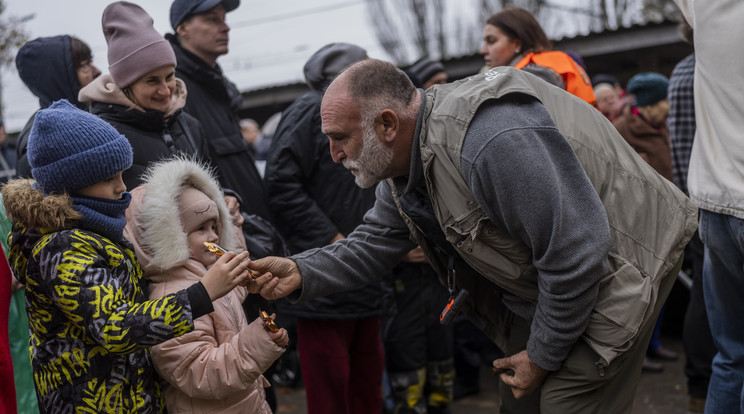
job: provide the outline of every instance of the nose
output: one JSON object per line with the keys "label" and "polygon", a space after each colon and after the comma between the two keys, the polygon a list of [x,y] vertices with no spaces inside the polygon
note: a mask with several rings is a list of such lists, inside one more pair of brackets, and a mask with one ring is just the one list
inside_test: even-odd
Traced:
{"label": "nose", "polygon": [[94,79],[101,75],[101,71],[95,66],[91,64],[92,71],[93,77]]}
{"label": "nose", "polygon": [[162,95],[166,96],[170,96],[171,94],[171,90],[169,86],[167,81],[163,81],[159,84],[157,92]]}
{"label": "nose", "polygon": [[480,50],[479,53],[485,56],[486,55],[488,54],[488,50],[487,50],[485,42],[483,42]]}
{"label": "nose", "polygon": [[346,155],[341,147],[341,145],[336,143],[335,142],[334,140],[330,140],[330,153],[334,162],[337,163],[341,163],[346,157]]}
{"label": "nose", "polygon": [[126,191],[128,189],[123,181],[123,177],[121,175],[117,178],[117,182],[115,188],[117,192],[122,193]]}

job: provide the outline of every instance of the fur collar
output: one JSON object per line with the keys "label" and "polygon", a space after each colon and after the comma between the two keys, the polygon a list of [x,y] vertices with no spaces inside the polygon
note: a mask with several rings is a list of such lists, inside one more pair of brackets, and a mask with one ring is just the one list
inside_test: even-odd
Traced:
{"label": "fur collar", "polygon": [[189,257],[187,236],[183,231],[180,219],[179,208],[176,201],[184,186],[191,186],[203,192],[217,204],[220,215],[221,235],[219,243],[228,250],[235,250],[239,247],[231,217],[225,204],[223,194],[216,180],[207,167],[187,158],[181,157],[156,163],[149,168],[142,179],[145,184],[132,190],[132,202],[127,212],[127,225],[124,234],[133,244],[146,275],[155,273],[185,264]]}
{"label": "fur collar", "polygon": [[72,199],[66,194],[45,196],[32,187],[34,179],[15,179],[2,186],[3,202],[7,214],[12,220],[29,228],[45,229],[52,232],[75,227],[83,216],[73,208]]}

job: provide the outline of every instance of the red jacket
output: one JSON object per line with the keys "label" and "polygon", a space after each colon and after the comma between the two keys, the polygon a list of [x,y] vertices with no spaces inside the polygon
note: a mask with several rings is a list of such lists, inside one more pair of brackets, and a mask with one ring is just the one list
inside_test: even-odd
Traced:
{"label": "red jacket", "polygon": [[0,414],[10,413],[14,414],[17,412],[13,368],[9,344],[9,331],[8,324],[11,290],[12,273],[4,252],[0,247],[0,384],[4,384],[0,387]]}

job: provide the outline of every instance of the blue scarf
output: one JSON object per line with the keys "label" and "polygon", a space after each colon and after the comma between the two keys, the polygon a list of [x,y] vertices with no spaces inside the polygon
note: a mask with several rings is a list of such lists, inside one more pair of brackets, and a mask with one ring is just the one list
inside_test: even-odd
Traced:
{"label": "blue scarf", "polygon": [[123,231],[126,224],[125,212],[131,201],[131,196],[129,192],[124,192],[121,199],[117,200],[106,199],[76,195],[72,195],[73,204],[73,208],[84,216],[79,223],[80,228],[94,232],[106,237],[115,242],[120,242],[124,240]]}

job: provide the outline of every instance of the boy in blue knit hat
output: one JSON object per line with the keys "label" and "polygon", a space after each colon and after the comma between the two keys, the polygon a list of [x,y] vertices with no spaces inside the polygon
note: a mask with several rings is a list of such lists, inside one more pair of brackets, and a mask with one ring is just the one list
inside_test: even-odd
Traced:
{"label": "boy in blue knit hat", "polygon": [[14,225],[9,237],[9,260],[17,279],[26,285],[26,307],[30,322],[30,352],[40,412],[89,412],[152,413],[165,411],[159,386],[147,348],[194,330],[194,319],[213,311],[212,302],[247,280],[247,252],[224,254],[201,280],[188,288],[148,302],[141,269],[132,248],[123,236],[126,209],[132,199],[122,181],[122,172],[132,165],[132,150],[127,140],[106,122],[61,100],[38,112],[30,134],[28,156],[34,179],[15,179],[3,187],[3,202]]}

